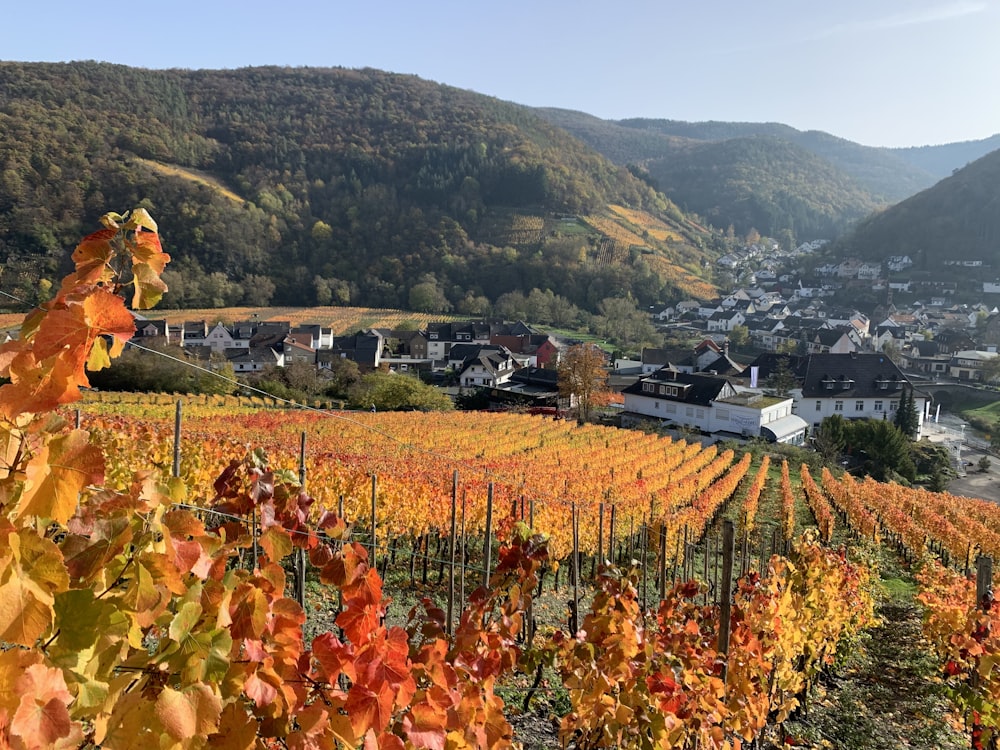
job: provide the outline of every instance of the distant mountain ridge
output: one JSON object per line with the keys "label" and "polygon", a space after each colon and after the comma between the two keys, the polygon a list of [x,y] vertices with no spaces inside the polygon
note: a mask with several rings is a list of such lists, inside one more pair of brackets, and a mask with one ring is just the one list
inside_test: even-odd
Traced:
{"label": "distant mountain ridge", "polygon": [[55,279],[67,263],[68,251],[105,211],[144,205],[160,220],[164,242],[175,259],[166,272],[171,289],[163,304],[179,307],[346,304],[479,314],[505,295],[540,290],[555,304],[598,312],[604,299],[630,296],[639,306],[684,296],[712,296],[711,269],[727,245],[721,233],[731,226],[741,235],[752,229],[789,243],[837,236],[865,217],[932,184],[945,164],[960,166],[998,139],[908,150],[872,149],[820,132],[802,132],[778,123],[689,123],[641,118],[612,122],[569,110],[531,108],[426,80],[374,70],[264,67],[216,71],[148,70],[96,63],[0,63],[0,288],[33,304],[42,278]]}
{"label": "distant mountain ridge", "polygon": [[[778,123],[694,122],[642,118],[608,121],[570,110],[539,108],[542,116],[580,138],[618,164],[636,164],[647,170],[654,181],[674,202],[705,217],[717,226],[728,219],[741,234],[751,227],[773,235],[789,229],[801,237],[838,235],[864,215],[915,194],[971,160],[1000,147],[1000,135],[982,141],[907,149],[870,148],[820,131],[803,131]],[[694,172],[702,176],[694,185],[687,180]],[[718,181],[718,190],[706,190],[713,179]]]}
{"label": "distant mountain ridge", "polygon": [[[909,255],[914,264],[913,272],[941,280],[941,270],[950,262],[979,261],[993,279],[1000,268],[1000,149],[986,154],[929,188],[865,220],[830,249],[835,252],[878,260],[894,255]],[[978,267],[975,272],[981,277],[984,268]]]}
{"label": "distant mountain ridge", "polygon": [[643,305],[673,295],[707,296],[715,291],[700,275],[711,262],[711,235],[644,182],[522,106],[425,80],[370,69],[258,68],[216,71],[146,70],[93,62],[58,64],[0,62],[0,260],[5,268],[4,289],[35,295],[39,278],[58,274],[74,242],[96,227],[100,214],[144,204],[160,222],[163,240],[174,260],[166,272],[170,289],[165,306],[207,306],[334,303],[476,312],[505,294],[540,289],[593,312],[603,298],[631,293]]}

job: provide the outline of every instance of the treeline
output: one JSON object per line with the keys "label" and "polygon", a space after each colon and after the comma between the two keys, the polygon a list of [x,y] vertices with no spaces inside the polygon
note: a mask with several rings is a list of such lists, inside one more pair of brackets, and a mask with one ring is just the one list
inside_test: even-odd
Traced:
{"label": "treeline", "polygon": [[[628,263],[611,270],[594,263],[590,252],[600,237],[544,230],[531,245],[513,247],[496,241],[493,217],[519,211],[547,218],[602,213],[611,203],[682,218],[681,212],[646,182],[609,161],[524,107],[415,78],[373,70],[260,68],[225,71],[153,71],[89,62],[62,64],[0,63],[0,260],[5,266],[4,288],[32,303],[37,296],[37,279],[57,277],[75,240],[95,228],[97,218],[112,206],[141,205],[163,219],[162,240],[175,259],[164,277],[172,289],[164,306],[194,306],[343,303],[406,307],[413,287],[432,279],[447,307],[457,308],[466,297],[496,299],[506,292],[545,288],[588,310],[609,294],[630,291],[638,273]],[[640,302],[652,302],[677,290],[668,278],[640,284]],[[688,232],[686,242],[705,243]]]}
{"label": "treeline", "polygon": [[742,235],[754,228],[768,236],[778,236],[789,229],[800,239],[836,237],[881,205],[872,196],[827,162],[798,146],[772,137],[761,136],[692,145],[665,158],[648,161],[648,170],[670,198],[716,226],[732,225]]}
{"label": "treeline", "polygon": [[892,255],[909,255],[919,271],[939,272],[945,260],[980,260],[995,269],[1000,259],[1000,216],[997,187],[1000,182],[1000,151],[995,151],[959,170],[933,187],[862,222],[853,233],[830,249],[835,252],[850,253],[863,258],[881,260]]}

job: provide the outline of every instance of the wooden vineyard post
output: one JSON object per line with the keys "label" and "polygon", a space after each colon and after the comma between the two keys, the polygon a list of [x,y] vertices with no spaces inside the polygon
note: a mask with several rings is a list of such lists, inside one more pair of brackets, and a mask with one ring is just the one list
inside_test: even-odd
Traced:
{"label": "wooden vineyard post", "polygon": [[647,534],[647,518],[644,512],[641,527],[639,533],[639,540],[641,547],[642,590],[642,601],[643,611],[648,610],[648,581],[647,558],[647,549],[648,545]]}
{"label": "wooden vineyard post", "polygon": [[[714,603],[718,606],[720,599],[720,582],[721,548],[722,542],[721,538],[717,538],[717,542],[715,552],[713,559],[713,573],[712,571],[713,581]],[[748,567],[745,561],[746,553],[744,556],[744,567]],[[745,554],[747,549],[745,546],[744,550]]]}
{"label": "wooden vineyard post", "polygon": [[255,505],[252,510],[251,523],[252,552],[251,561],[251,571],[255,571],[258,566],[257,528],[257,508]]}
{"label": "wooden vineyard post", "polygon": [[492,561],[492,524],[493,508],[494,486],[492,481],[488,484],[486,518],[486,524],[484,546],[484,586],[489,587]]}
{"label": "wooden vineyard post", "polygon": [[455,593],[455,565],[457,522],[457,507],[458,471],[454,470],[453,479],[451,501],[450,530],[450,541],[449,590],[447,608],[447,632],[449,636],[453,634],[453,620]]}
{"label": "wooden vineyard post", "polygon": [[628,561],[631,566],[631,561],[635,559],[635,536],[634,517],[629,517],[628,556]]}
{"label": "wooden vineyard post", "polygon": [[602,502],[598,504],[598,550],[597,548],[598,572],[604,564],[604,503]]}
{"label": "wooden vineyard post", "polygon": [[75,411],[75,417],[74,421],[75,429],[80,429],[81,425],[81,412],[78,407]]}
{"label": "wooden vineyard post", "polygon": [[463,489],[462,499],[461,520],[461,528],[460,532],[461,538],[460,588],[459,605],[459,610],[464,609],[465,599],[466,569],[467,542],[466,533],[466,490]]}
{"label": "wooden vineyard post", "polygon": [[666,581],[667,573],[666,554],[667,544],[666,527],[665,523],[661,521],[659,533],[659,589],[658,591],[660,603],[666,598]]}
{"label": "wooden vineyard post", "polygon": [[728,657],[730,641],[732,594],[733,582],[732,578],[735,548],[735,532],[733,522],[727,519],[723,523],[722,546],[722,576],[720,598],[719,652],[723,657],[723,667],[722,678],[725,683],[728,670]]}
{"label": "wooden vineyard post", "polygon": [[610,511],[609,531],[608,542],[608,557],[612,566],[616,565],[615,546],[616,505],[612,504]]}
{"label": "wooden vineyard post", "polygon": [[571,523],[573,550],[572,583],[572,588],[573,596],[571,604],[571,610],[569,628],[573,635],[579,630],[578,610],[579,612],[579,579],[580,581],[579,558],[578,511],[574,500],[571,504]]}
{"label": "wooden vineyard post", "polygon": [[[977,557],[976,570],[976,605],[978,609],[988,613],[993,601],[992,580],[992,569],[993,561],[991,557],[981,555]],[[974,713],[971,728],[972,747],[981,746],[981,739],[983,732],[983,727],[978,718],[978,713]],[[971,675],[971,684],[974,694],[978,692],[980,680],[979,668],[974,668]],[[974,663],[978,667],[979,659],[977,658]],[[995,747],[994,743],[990,743],[990,747]]]}
{"label": "wooden vineyard post", "polygon": [[376,545],[377,540],[376,531],[376,513],[377,491],[377,475],[373,474],[371,480],[371,551],[369,567],[377,570]]}
{"label": "wooden vineyard post", "polygon": [[683,538],[683,551],[682,574],[681,579],[685,582],[689,580],[690,576],[688,575],[689,565],[688,560],[690,556],[688,546],[688,526],[685,524]]}
{"label": "wooden vineyard post", "polygon": [[710,544],[711,540],[710,535],[706,532],[705,539],[703,565],[703,579],[705,587],[703,598],[703,605],[708,605],[709,587],[709,566]]}
{"label": "wooden vineyard post", "polygon": [[976,586],[976,597],[977,607],[984,610],[989,609],[989,604],[992,599],[992,569],[993,561],[991,557],[983,556],[978,556],[977,561]]}
{"label": "wooden vineyard post", "polygon": [[[337,615],[338,617],[343,610],[343,591],[337,586]],[[338,498],[338,518],[343,520],[344,514],[344,495],[340,494]],[[338,549],[342,549],[343,545],[342,540],[337,546]]]}
{"label": "wooden vineyard post", "polygon": [[181,455],[181,436],[182,414],[182,400],[178,399],[176,403],[175,413],[173,456],[172,476],[176,478],[180,476]]}
{"label": "wooden vineyard post", "polygon": [[[301,607],[305,610],[305,590],[306,556],[304,547],[295,547],[295,597]],[[302,430],[300,438],[300,457],[298,473],[301,491],[305,493],[306,483],[306,467],[305,463],[306,449],[306,432]]]}

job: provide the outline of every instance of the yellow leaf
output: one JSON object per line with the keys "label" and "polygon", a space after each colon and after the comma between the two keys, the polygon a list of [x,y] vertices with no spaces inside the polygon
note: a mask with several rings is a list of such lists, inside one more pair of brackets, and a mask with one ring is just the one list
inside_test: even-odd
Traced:
{"label": "yellow leaf", "polygon": [[103,337],[97,337],[91,349],[86,365],[86,369],[90,371],[98,371],[111,366],[111,362],[106,341]]}
{"label": "yellow leaf", "polygon": [[155,233],[158,229],[157,225],[145,208],[138,207],[132,210],[124,227],[129,230],[139,228],[143,228]]}

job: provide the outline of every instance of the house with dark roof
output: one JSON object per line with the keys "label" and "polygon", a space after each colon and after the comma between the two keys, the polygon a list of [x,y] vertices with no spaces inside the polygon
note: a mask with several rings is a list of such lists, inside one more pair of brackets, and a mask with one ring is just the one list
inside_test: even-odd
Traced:
{"label": "house with dark roof", "polygon": [[855,351],[859,348],[846,329],[842,328],[820,329],[808,335],[806,341],[807,353],[828,353],[843,354]]}
{"label": "house with dark roof", "polygon": [[931,340],[918,341],[914,340],[905,347],[901,354],[901,366],[906,370],[927,375],[931,377],[946,377],[949,373],[949,366],[951,359],[951,354],[940,354],[937,341]]}
{"label": "house with dark roof", "polygon": [[[846,419],[894,419],[904,390],[913,386],[900,369],[887,355],[879,353],[851,353],[847,354],[814,354],[809,356],[801,388],[792,391],[795,401],[795,413],[817,429],[825,417],[839,415]],[[918,440],[921,432],[929,395],[913,389],[914,404],[919,415]]]}
{"label": "house with dark roof", "polygon": [[270,347],[251,347],[249,348],[236,348],[225,350],[223,354],[231,365],[235,373],[252,373],[261,372],[270,367],[284,367],[284,354]]}
{"label": "house with dark roof", "polygon": [[737,388],[726,378],[700,373],[686,373],[669,370],[661,370],[643,378],[623,390],[625,418],[653,418],[665,425],[683,426],[721,437],[761,437],[776,442],[803,443],[807,424],[792,413],[793,399],[788,397],[769,396],[758,390]]}
{"label": "house with dark roof", "polygon": [[501,410],[510,409],[545,409],[546,413],[553,408],[557,414],[570,408],[570,399],[560,396],[558,385],[558,374],[556,370],[530,366],[515,371],[507,382],[488,388],[487,393],[491,409]]}
{"label": "house with dark roof", "polygon": [[[460,386],[464,388],[475,387],[494,387],[507,382],[522,365],[505,346],[471,345],[473,349],[465,356],[460,365],[453,368],[458,376]],[[460,346],[454,346],[449,358],[455,357]]]}
{"label": "house with dark roof", "polygon": [[377,333],[359,331],[350,335],[333,337],[332,345],[329,349],[317,350],[317,364],[322,368],[335,358],[349,359],[357,363],[361,371],[365,372],[372,371],[380,366],[384,343],[384,339]]}

